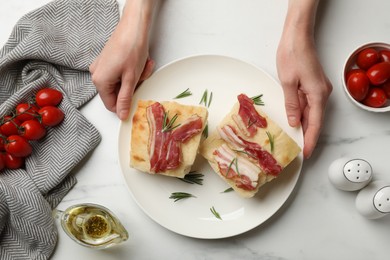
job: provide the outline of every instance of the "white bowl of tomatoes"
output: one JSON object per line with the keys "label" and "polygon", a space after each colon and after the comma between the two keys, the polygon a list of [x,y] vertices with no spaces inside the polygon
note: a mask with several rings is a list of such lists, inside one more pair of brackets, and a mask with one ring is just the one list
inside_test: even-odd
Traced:
{"label": "white bowl of tomatoes", "polygon": [[342,78],[343,78],[343,87],[350,100],[359,107],[368,111],[377,112],[385,112],[390,111],[390,44],[377,42],[363,45],[352,52],[347,59],[344,66]]}

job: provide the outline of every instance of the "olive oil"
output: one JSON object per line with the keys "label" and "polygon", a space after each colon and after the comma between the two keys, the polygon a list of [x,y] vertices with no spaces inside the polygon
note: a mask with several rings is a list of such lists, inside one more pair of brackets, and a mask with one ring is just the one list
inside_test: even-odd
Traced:
{"label": "olive oil", "polygon": [[107,209],[99,205],[93,204],[81,204],[79,205],[75,205],[70,207],[63,212],[60,211],[61,215],[61,225],[65,232],[75,241],[85,246],[98,249],[105,248],[118,244],[128,239],[128,233],[118,219]]}

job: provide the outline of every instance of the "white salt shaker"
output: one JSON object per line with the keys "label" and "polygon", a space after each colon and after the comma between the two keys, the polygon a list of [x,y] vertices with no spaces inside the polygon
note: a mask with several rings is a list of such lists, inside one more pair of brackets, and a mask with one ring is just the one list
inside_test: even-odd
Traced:
{"label": "white salt shaker", "polygon": [[373,173],[371,165],[366,161],[362,159],[356,159],[344,157],[333,161],[328,170],[328,176],[331,183],[337,188],[341,190],[348,191],[355,191],[361,189],[367,185],[372,179]]}
{"label": "white salt shaker", "polygon": [[390,213],[390,183],[383,181],[373,181],[358,193],[356,200],[356,207],[359,213],[365,217],[369,219],[375,219],[380,218]]}

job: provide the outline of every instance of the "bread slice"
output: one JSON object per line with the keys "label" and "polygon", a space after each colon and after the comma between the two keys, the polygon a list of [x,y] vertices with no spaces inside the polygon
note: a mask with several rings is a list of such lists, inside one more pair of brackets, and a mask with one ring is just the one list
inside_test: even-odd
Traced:
{"label": "bread slice", "polygon": [[[254,196],[258,191],[261,186],[279,176],[282,172],[278,175],[268,174],[264,172],[253,157],[240,151],[230,143],[223,139],[219,131],[216,128],[203,143],[200,148],[200,154],[207,159],[209,163],[216,173],[234,189],[240,196],[248,198]],[[257,106],[255,106],[256,111],[267,120],[267,126],[264,128],[257,128],[256,134],[251,137],[247,136],[241,131],[239,130],[239,126],[233,118],[238,115],[240,105],[238,101],[233,107],[229,114],[226,115],[217,128],[221,129],[225,126],[231,126],[237,130],[237,134],[246,141],[258,144],[263,149],[272,155],[272,156],[283,169],[298,156],[301,151],[301,149],[294,140],[273,121]],[[215,151],[223,145],[227,145],[231,150],[235,152],[235,157],[238,158],[244,157],[258,167],[259,169],[257,184],[252,191],[238,187],[236,181],[227,178],[226,174],[221,173],[221,170],[216,160]],[[273,137],[273,149],[271,149],[271,144],[269,136]]]}
{"label": "bread slice", "polygon": [[184,143],[181,143],[181,161],[179,167],[173,169],[154,173],[151,169],[149,150],[150,128],[147,117],[147,108],[157,102],[150,100],[140,100],[138,102],[136,111],[132,119],[131,146],[130,155],[130,166],[142,172],[153,174],[158,174],[175,177],[183,178],[190,170],[194,162],[197,155],[202,133],[207,121],[208,113],[206,107],[184,105],[174,102],[160,102],[164,109],[170,119],[175,115],[178,115],[174,125],[182,124],[187,119],[194,115],[198,115],[202,121],[202,131],[194,136]]}

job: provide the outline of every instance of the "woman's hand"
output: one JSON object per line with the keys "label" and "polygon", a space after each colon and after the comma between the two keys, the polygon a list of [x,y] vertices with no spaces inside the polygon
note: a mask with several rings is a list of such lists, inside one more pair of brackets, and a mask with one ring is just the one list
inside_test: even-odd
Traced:
{"label": "woman's hand", "polygon": [[154,67],[154,61],[149,58],[149,31],[153,13],[154,0],[135,0],[126,2],[122,17],[113,33],[100,54],[90,66],[90,71],[92,75],[92,80],[95,85],[102,100],[107,109],[117,114],[121,120],[125,120],[128,116],[132,97],[136,87],[139,83],[150,76]]}
{"label": "woman's hand", "polygon": [[329,80],[326,76],[320,63],[316,52],[313,35],[314,17],[317,1],[311,0],[298,1],[294,0],[290,0],[288,12],[283,33],[279,45],[277,53],[277,66],[279,78],[283,88],[285,99],[285,105],[288,121],[291,126],[295,127],[302,123],[304,135],[304,144],[303,153],[305,158],[309,158],[315,147],[319,137],[323,122],[327,102],[332,90],[332,86]]}

